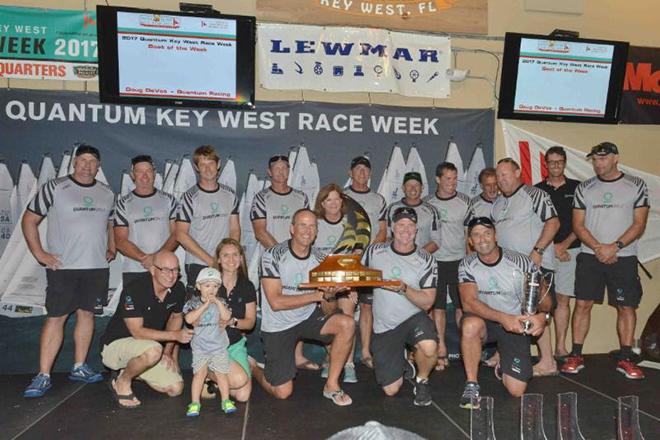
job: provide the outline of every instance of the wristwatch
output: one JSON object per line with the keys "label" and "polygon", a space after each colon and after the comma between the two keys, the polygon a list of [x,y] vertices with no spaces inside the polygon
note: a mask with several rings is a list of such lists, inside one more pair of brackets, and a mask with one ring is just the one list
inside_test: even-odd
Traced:
{"label": "wristwatch", "polygon": [[238,319],[235,317],[234,317],[232,322],[230,326],[230,327],[235,328],[237,328],[238,324]]}
{"label": "wristwatch", "polygon": [[617,249],[620,250],[624,248],[625,246],[625,245],[622,241],[618,240],[617,240],[615,244],[616,244]]}
{"label": "wristwatch", "polygon": [[543,255],[545,249],[541,247],[534,247],[533,250],[534,251],[538,253],[539,255]]}

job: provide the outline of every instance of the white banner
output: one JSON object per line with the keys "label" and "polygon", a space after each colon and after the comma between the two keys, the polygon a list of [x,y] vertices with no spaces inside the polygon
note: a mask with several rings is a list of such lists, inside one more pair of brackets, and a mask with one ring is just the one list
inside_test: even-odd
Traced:
{"label": "white banner", "polygon": [[259,64],[259,78],[264,89],[304,89],[334,92],[371,92],[394,93],[406,96],[434,98],[448,98],[450,91],[450,81],[446,74],[451,65],[451,46],[449,38],[383,30],[345,27],[328,27],[263,23],[258,23],[257,48]]}
{"label": "white banner", "polygon": [[[566,175],[571,178],[583,181],[593,176],[594,172],[591,163],[585,159],[587,154],[562,144],[521,129],[502,120],[506,149],[506,155],[516,160],[521,166],[523,178],[527,183],[536,184],[547,174],[543,157],[548,148],[556,145],[561,146],[566,150],[567,158]],[[624,172],[644,179],[648,187],[651,207],[645,232],[640,240],[638,257],[641,262],[646,262],[660,257],[660,177],[629,167],[619,163],[619,169]],[[530,176],[530,181],[526,181],[525,176]],[[625,160],[625,154],[621,156],[621,160]],[[593,141],[595,145],[599,141]]]}

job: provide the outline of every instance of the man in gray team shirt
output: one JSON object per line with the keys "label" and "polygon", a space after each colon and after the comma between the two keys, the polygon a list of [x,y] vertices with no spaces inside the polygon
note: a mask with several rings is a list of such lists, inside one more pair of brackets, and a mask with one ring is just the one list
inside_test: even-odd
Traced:
{"label": "man in gray team shirt", "polygon": [[[358,156],[351,161],[349,173],[351,180],[351,185],[345,189],[344,193],[359,203],[368,214],[371,226],[370,244],[386,242],[387,237],[387,226],[385,214],[386,208],[386,203],[383,196],[371,190],[368,185],[371,175],[371,161],[365,156]],[[369,350],[373,323],[372,307],[373,295],[371,288],[360,289],[359,300],[360,306],[359,323],[361,346],[361,355],[362,363],[373,369],[373,360]]]}
{"label": "man in gray team shirt", "polygon": [[[28,205],[22,220],[22,229],[29,248],[37,261],[46,267],[47,282],[46,295],[47,317],[42,328],[40,352],[40,371],[23,393],[25,397],[42,397],[51,386],[50,372],[63,341],[65,321],[72,312],[76,313],[74,365],[68,379],[89,383],[101,381],[102,375],[92,370],[85,362],[94,331],[94,313],[106,303],[109,277],[109,263],[115,255],[111,218],[115,195],[108,186],[94,179],[100,166],[100,152],[94,147],[84,144],[77,147],[73,161],[73,173],[69,176],[53,179],[43,185]],[[47,250],[43,247],[39,234],[38,225],[48,215]]]}
{"label": "man in gray team shirt", "polygon": [[[512,158],[504,158],[499,161],[496,168],[497,180],[501,193],[493,204],[492,217],[496,227],[499,241],[503,247],[528,255],[545,275],[553,271],[556,265],[552,241],[560,226],[558,216],[549,194],[540,189],[523,183],[521,177],[521,171],[519,165]],[[558,375],[557,365],[553,355],[550,332],[543,333],[537,342],[540,353],[540,359],[534,368],[534,374],[538,376]],[[554,283],[549,289],[554,298]]]}
{"label": "man in gray team shirt", "polygon": [[[533,261],[526,255],[498,246],[494,225],[491,219],[484,217],[474,217],[468,224],[468,240],[475,252],[465,257],[459,265],[459,287],[464,313],[461,323],[461,349],[467,380],[459,406],[466,409],[477,408],[479,403],[480,389],[477,379],[482,346],[486,342],[497,342],[501,359],[496,368],[496,375],[503,380],[504,386],[512,396],[519,397],[524,393],[528,382],[532,376],[532,370],[529,335],[538,337],[543,331],[548,315],[541,313],[529,316],[521,314],[522,286],[519,282],[523,273],[538,270]],[[551,301],[547,298],[540,307],[549,310]],[[528,331],[523,325],[528,322]]]}
{"label": "man in gray team shirt", "polygon": [[[400,281],[396,287],[374,288],[373,312],[374,320],[371,348],[374,358],[374,367],[377,381],[387,396],[395,396],[402,386],[404,377],[415,380],[414,397],[413,403],[417,406],[427,406],[432,403],[431,388],[427,380],[437,361],[437,333],[433,322],[425,312],[435,303],[437,267],[431,254],[415,244],[418,217],[416,211],[410,207],[399,207],[392,214],[393,242],[373,244],[366,249],[362,259],[364,265],[382,271],[384,279]],[[406,348],[413,349],[417,371],[416,375],[414,365],[403,353]]]}
{"label": "man in gray team shirt", "polygon": [[322,395],[340,407],[350,405],[353,399],[340,388],[339,378],[348,357],[355,329],[353,318],[341,313],[337,313],[336,294],[346,290],[337,288],[303,289],[298,286],[308,280],[309,271],[315,268],[326,256],[311,247],[317,232],[317,217],[310,209],[299,209],[293,216],[290,228],[291,238],[270,248],[264,253],[261,263],[262,318],[261,333],[266,361],[264,370],[252,363],[253,376],[266,392],[279,399],[287,399],[293,393],[293,380],[296,374],[295,345],[301,339],[312,339],[326,344],[331,343],[329,372]]}
{"label": "man in gray team shirt", "polygon": [[492,207],[494,202],[499,194],[499,190],[497,183],[496,170],[491,167],[485,168],[479,173],[478,179],[482,190],[481,194],[474,197],[470,200],[469,214],[465,224],[467,226],[468,221],[472,218],[477,217],[491,217]]}
{"label": "man in gray team shirt", "polygon": [[183,194],[176,222],[176,240],[186,249],[185,266],[189,290],[194,288],[194,283],[200,270],[206,266],[214,267],[217,263],[213,256],[217,245],[223,239],[229,237],[240,242],[240,226],[238,212],[238,199],[234,190],[217,182],[221,161],[214,148],[208,145],[197,147],[193,155],[194,166],[199,175],[198,183]]}
{"label": "man in gray team shirt", "polygon": [[608,303],[617,309],[617,331],[621,348],[616,369],[628,379],[644,379],[644,373],[633,361],[632,348],[636,323],[636,310],[642,297],[642,288],[637,270],[637,251],[638,241],[645,229],[650,207],[646,183],[640,178],[622,173],[618,168],[619,154],[617,146],[609,142],[604,142],[593,147],[587,157],[591,158],[596,176],[581,183],[575,191],[573,217],[573,230],[582,243],[581,252],[577,258],[575,290],[576,302],[572,324],[573,345],[571,354],[561,368],[562,373],[577,374],[584,366],[582,348],[589,329],[590,315],[594,302],[602,302],[606,286],[608,294]]}
{"label": "man in gray team shirt", "polygon": [[[264,189],[255,195],[250,212],[250,218],[256,238],[265,250],[277,244],[290,238],[290,227],[293,214],[300,209],[309,208],[309,202],[305,193],[288,185],[288,180],[290,169],[289,158],[285,155],[274,155],[269,159],[267,172],[271,180],[271,186]],[[296,365],[300,368],[315,370],[320,369],[319,365],[306,358],[303,353],[303,343],[299,342],[296,347]]]}
{"label": "man in gray team shirt", "polygon": [[466,253],[465,222],[468,216],[470,200],[468,196],[456,190],[458,178],[456,166],[450,162],[442,162],[436,168],[436,178],[437,188],[435,193],[428,196],[425,201],[436,208],[440,217],[442,235],[439,248],[433,255],[438,265],[438,277],[437,292],[432,312],[439,338],[437,370],[443,370],[449,366],[445,341],[447,295],[449,295],[455,308],[456,323],[460,322],[461,310],[461,305],[458,293],[458,265]]}
{"label": "man in gray team shirt", "polygon": [[114,219],[114,232],[116,247],[125,257],[123,264],[123,285],[127,286],[136,276],[146,275],[153,264],[154,256],[159,250],[167,250],[174,251],[178,244],[174,235],[177,204],[173,196],[154,188],[155,174],[154,164],[151,156],[140,155],[131,159],[131,177],[135,184],[135,189],[117,200]]}

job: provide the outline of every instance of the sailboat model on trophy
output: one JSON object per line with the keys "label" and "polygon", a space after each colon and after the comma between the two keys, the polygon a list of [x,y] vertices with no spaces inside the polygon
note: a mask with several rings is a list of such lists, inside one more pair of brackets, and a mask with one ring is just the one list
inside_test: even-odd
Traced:
{"label": "sailboat model on trophy", "polygon": [[395,287],[400,285],[399,280],[383,280],[382,271],[365,267],[360,262],[361,254],[369,244],[371,233],[371,225],[368,215],[362,206],[349,196],[342,194],[342,200],[346,210],[343,232],[331,254],[326,257],[320,264],[309,272],[309,282],[300,284],[299,288],[340,287],[379,287],[390,286]]}

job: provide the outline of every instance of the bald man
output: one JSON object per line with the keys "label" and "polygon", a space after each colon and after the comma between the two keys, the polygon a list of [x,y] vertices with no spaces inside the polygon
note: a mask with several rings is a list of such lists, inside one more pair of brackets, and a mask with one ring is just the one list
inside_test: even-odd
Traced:
{"label": "bald man", "polygon": [[141,404],[131,390],[132,379],[140,378],[155,390],[173,397],[181,394],[183,390],[183,379],[180,373],[178,362],[173,355],[173,350],[176,343],[188,343],[191,339],[193,331],[182,327],[183,322],[182,311],[186,293],[182,283],[178,282],[179,262],[175,254],[169,251],[160,251],[154,257],[154,264],[149,268],[150,277],[143,277],[136,279],[124,287],[115,313],[101,338],[101,354],[103,363],[112,370],[121,372],[111,380],[111,388],[119,406],[123,408],[135,408]]}

